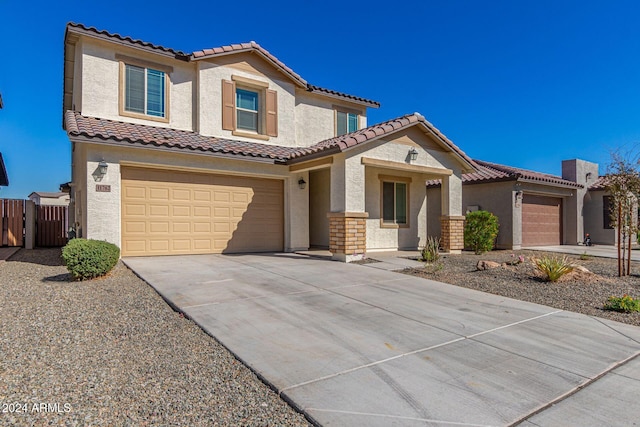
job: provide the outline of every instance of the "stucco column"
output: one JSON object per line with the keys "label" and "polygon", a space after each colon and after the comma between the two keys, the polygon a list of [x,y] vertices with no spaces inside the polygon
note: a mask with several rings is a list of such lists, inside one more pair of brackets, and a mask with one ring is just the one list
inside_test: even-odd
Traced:
{"label": "stucco column", "polygon": [[511,204],[512,202],[512,236],[511,249],[518,250],[522,248],[522,214],[523,192],[519,189],[521,188],[517,188],[512,191]]}
{"label": "stucco column", "polygon": [[350,158],[342,154],[334,157],[334,162],[331,167],[331,211],[327,215],[329,219],[330,249],[333,259],[346,262],[362,259],[366,252],[366,220],[368,214],[365,210],[365,166],[361,164],[359,157],[355,156]]}
{"label": "stucco column", "polygon": [[[287,190],[286,206],[288,226],[285,226],[285,251],[291,252],[309,249],[309,175],[308,171],[300,172],[292,173],[289,179],[285,180],[285,186]],[[301,189],[299,183],[300,178],[305,181],[305,188]]]}
{"label": "stucco column", "polygon": [[453,174],[453,175],[442,177],[441,196],[441,207],[442,207],[440,220],[441,230],[441,245],[445,251],[454,254],[460,254],[464,246],[464,222],[465,218],[462,214],[462,181],[460,175]]}
{"label": "stucco column", "polygon": [[110,160],[105,156],[107,167],[106,173],[102,176],[99,169],[100,159],[91,160],[87,162],[86,190],[86,204],[87,208],[86,221],[86,228],[83,233],[86,238],[102,240],[121,246],[120,221],[121,212],[120,207],[121,200],[120,185],[120,162]]}

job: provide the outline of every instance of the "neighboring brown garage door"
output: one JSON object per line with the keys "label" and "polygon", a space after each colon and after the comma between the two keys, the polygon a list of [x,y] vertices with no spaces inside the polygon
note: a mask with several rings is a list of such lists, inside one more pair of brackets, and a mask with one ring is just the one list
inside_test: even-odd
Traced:
{"label": "neighboring brown garage door", "polygon": [[121,171],[122,181],[122,256],[252,252],[283,251],[283,181],[277,180],[123,167]]}
{"label": "neighboring brown garage door", "polygon": [[522,220],[522,242],[523,246],[532,246],[557,245],[561,244],[562,226],[562,217],[561,213],[562,199],[551,197],[525,194],[523,199]]}

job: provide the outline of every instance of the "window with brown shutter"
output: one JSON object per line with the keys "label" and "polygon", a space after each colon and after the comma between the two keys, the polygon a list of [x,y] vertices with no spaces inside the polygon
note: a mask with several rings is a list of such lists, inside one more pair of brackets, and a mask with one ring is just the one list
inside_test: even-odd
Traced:
{"label": "window with brown shutter", "polygon": [[232,80],[222,80],[222,129],[231,130],[233,135],[267,140],[278,135],[277,101],[277,91],[268,88],[269,83],[235,75],[231,75]]}
{"label": "window with brown shutter", "polygon": [[236,86],[234,81],[222,80],[222,100],[223,104],[222,113],[222,128],[225,130],[236,130],[235,103],[235,96]]}

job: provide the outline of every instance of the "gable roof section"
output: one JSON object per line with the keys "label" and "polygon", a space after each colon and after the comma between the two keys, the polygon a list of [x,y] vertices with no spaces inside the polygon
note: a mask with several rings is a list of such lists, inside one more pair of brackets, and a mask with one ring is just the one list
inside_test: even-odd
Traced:
{"label": "gable roof section", "polygon": [[203,136],[194,132],[122,122],[84,116],[77,112],[67,111],[65,118],[66,127],[69,137],[83,137],[96,142],[110,143],[125,146],[138,145],[175,150],[183,150],[235,155],[272,160],[276,162],[284,162],[295,148],[291,148],[271,145]]}
{"label": "gable roof section", "polygon": [[0,155],[0,186],[8,186],[9,182],[7,173],[3,159],[1,152]]}
{"label": "gable roof section", "polygon": [[[463,184],[480,184],[505,181],[528,181],[543,184],[557,185],[565,187],[576,188],[583,188],[583,185],[562,178],[557,176],[509,166],[492,163],[475,159],[474,161],[478,168],[476,172],[462,174],[462,180]],[[439,180],[431,180],[427,182],[427,187],[433,187],[441,185]]]}
{"label": "gable roof section", "polygon": [[[310,92],[319,93],[323,95],[346,100],[375,108],[380,106],[379,102],[356,96],[311,85],[304,79],[281,61],[257,43],[253,41],[246,43],[233,44],[196,51],[192,53],[188,53],[125,36],[77,23],[69,22],[66,27],[65,38],[65,47],[73,36],[83,35],[112,42],[185,61],[193,61],[245,52],[256,53],[291,79],[294,83]],[[72,108],[69,104],[66,109]]]}
{"label": "gable roof section", "polygon": [[256,53],[259,55],[289,77],[300,86],[306,88],[308,84],[304,79],[266,50],[257,43],[253,41],[246,43],[235,44],[201,50],[194,52],[190,55],[190,60],[199,60],[246,52],[251,53]]}
{"label": "gable roof section", "polygon": [[418,113],[413,113],[343,135],[325,140],[309,147],[303,148],[291,154],[291,160],[296,160],[303,161],[305,157],[344,151],[355,146],[376,140],[382,137],[390,135],[404,129],[414,126],[419,126],[425,131],[434,135],[441,144],[452,151],[466,167],[470,171],[475,171],[476,167],[473,160],[471,159],[451,141],[421,115]]}

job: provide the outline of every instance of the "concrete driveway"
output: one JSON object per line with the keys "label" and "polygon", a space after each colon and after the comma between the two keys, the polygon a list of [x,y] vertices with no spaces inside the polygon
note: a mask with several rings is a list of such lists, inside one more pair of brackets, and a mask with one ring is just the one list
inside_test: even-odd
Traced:
{"label": "concrete driveway", "polygon": [[294,254],[250,254],[128,258],[123,261],[167,299],[215,337],[312,420],[322,425],[413,426],[489,425],[566,426],[634,425],[640,417],[640,357],[640,328],[369,267],[322,260]]}

